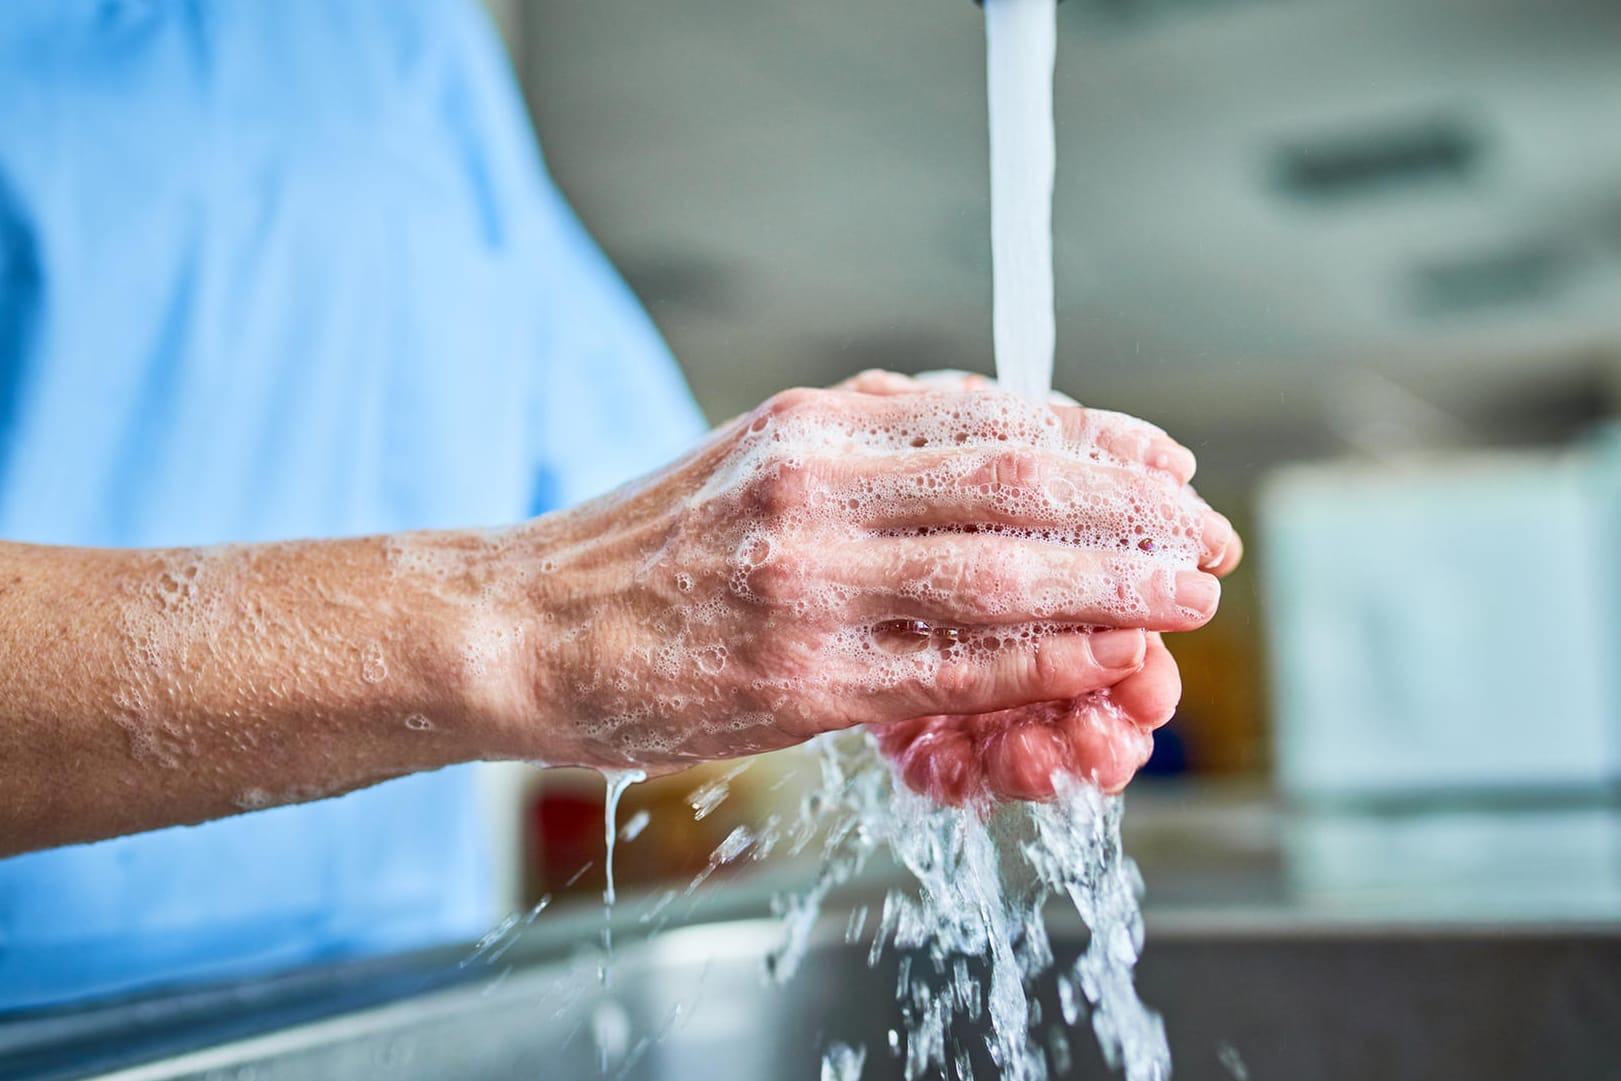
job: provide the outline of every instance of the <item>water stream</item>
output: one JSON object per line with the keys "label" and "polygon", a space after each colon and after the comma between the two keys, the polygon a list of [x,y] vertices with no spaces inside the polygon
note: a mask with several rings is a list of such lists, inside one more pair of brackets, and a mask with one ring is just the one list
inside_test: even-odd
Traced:
{"label": "water stream", "polygon": [[[1087,950],[1059,982],[1065,1025],[1078,1023],[1084,999],[1104,1059],[1131,1081],[1159,1081],[1170,1076],[1170,1055],[1162,1021],[1136,994],[1132,973],[1142,945],[1141,880],[1120,846],[1121,801],[1074,781],[1059,784],[1052,803],[997,811],[998,827],[1026,834],[1016,843],[1026,872],[1034,873],[1033,893],[1022,899],[1006,890],[988,823],[970,811],[915,811],[922,828],[901,835],[897,853],[922,883],[924,926],[934,925],[929,951],[990,958],[991,1053],[1005,1078],[1045,1078],[1048,1065],[1064,1071],[1071,1055],[1062,1028],[1051,1028],[1044,1055],[1032,1036],[1035,1022],[1025,990],[1027,981],[1051,968],[1041,905],[1052,895],[1067,897],[1092,933]],[[1052,230],[1056,145],[1053,97],[1057,35],[1057,0],[985,0],[991,160],[994,348],[999,385],[1034,402],[1046,402],[1052,388],[1056,331]],[[908,1026],[912,1042],[926,1045],[928,1062],[943,1060],[945,1021],[924,1011],[922,1023]],[[908,1078],[919,1074],[908,1057]]]}
{"label": "water stream", "polygon": [[604,922],[602,935],[603,957],[600,973],[600,982],[605,989],[609,986],[612,957],[612,915],[615,902],[614,855],[617,836],[617,811],[622,794],[630,785],[646,779],[646,773],[640,770],[604,771],[606,790],[604,812],[605,859]]}
{"label": "water stream", "polygon": [[1055,319],[1052,253],[1052,209],[1056,155],[1053,98],[1056,51],[1056,0],[986,0],[987,84],[990,121],[994,344],[997,375],[1001,387],[1037,402],[1045,401],[1051,389],[1055,340]]}
{"label": "water stream", "polygon": [[[868,956],[875,965],[887,948],[901,951],[897,991],[904,1031],[892,1034],[890,1053],[903,1057],[907,1081],[936,1072],[972,1078],[975,1048],[963,1044],[963,1022],[989,1022],[985,1048],[998,1076],[1015,1081],[1042,1081],[1073,1063],[1066,1031],[1088,1014],[1105,1061],[1132,1081],[1164,1081],[1171,1073],[1163,1021],[1136,996],[1132,973],[1142,947],[1141,878],[1120,847],[1121,802],[1073,779],[1059,777],[1050,803],[985,809],[941,807],[898,787],[863,736],[823,740],[823,783],[801,814],[804,821],[827,821],[821,873],[809,891],[781,903],[787,938],[769,966],[779,980],[793,975],[823,901],[836,886],[860,872],[873,852],[884,848],[911,873],[917,888],[889,892]],[[1051,222],[1055,167],[1053,88],[1056,53],[1056,0],[985,0],[991,163],[995,359],[999,385],[1036,403],[1045,403],[1052,389],[1055,325]],[[1057,974],[1063,1024],[1043,1023],[1032,997],[1034,983],[1056,967],[1044,923],[1047,905],[1066,899],[1091,931],[1088,947],[1074,965]],[[835,1045],[824,1062],[824,1077],[859,1072],[862,1061]]]}
{"label": "water stream", "polygon": [[[1140,876],[1120,846],[1121,801],[1073,779],[1058,778],[1053,801],[985,809],[942,807],[900,786],[868,734],[856,730],[815,740],[821,780],[801,805],[797,820],[734,829],[686,891],[689,896],[719,867],[748,856],[762,860],[780,846],[795,854],[819,845],[820,869],[809,888],[778,898],[785,938],[767,965],[777,983],[791,979],[810,946],[812,928],[832,892],[861,872],[875,853],[886,853],[910,874],[910,888],[890,890],[871,934],[868,959],[875,967],[888,950],[898,955],[897,1000],[902,1023],[883,1048],[828,1044],[821,1077],[854,1081],[873,1058],[886,1053],[902,1060],[907,1081],[933,1074],[968,1081],[987,1055],[998,1078],[1041,1081],[1072,1066],[1069,1032],[1088,1018],[1104,1059],[1130,1081],[1166,1081],[1171,1062],[1162,1020],[1137,997],[1132,974],[1143,943]],[[1055,339],[1051,222],[1055,156],[1052,88],[1056,53],[1056,0],[985,0],[991,157],[995,360],[1000,385],[1037,403],[1051,392]],[[1044,915],[1054,902],[1069,904],[1090,930],[1088,946],[1075,963],[1058,968],[1048,940]],[[608,775],[603,987],[612,946],[613,860],[618,799],[641,773]],[[696,818],[704,818],[726,797],[733,772],[696,790],[690,800]],[[1061,1016],[1042,1018],[1033,996],[1036,980],[1057,979]],[[848,920],[846,942],[865,937],[868,911]],[[643,919],[658,918],[675,896],[672,890]],[[984,1047],[967,1046],[961,1033],[982,1031]]]}

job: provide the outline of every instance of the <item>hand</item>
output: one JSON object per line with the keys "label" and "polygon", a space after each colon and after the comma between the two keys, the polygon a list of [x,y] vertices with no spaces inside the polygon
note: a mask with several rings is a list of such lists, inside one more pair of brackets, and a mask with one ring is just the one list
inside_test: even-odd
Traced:
{"label": "hand", "polygon": [[1185,488],[1193,457],[1149,424],[1072,406],[1036,407],[995,391],[927,390],[910,393],[791,390],[717,431],[704,446],[665,471],[601,500],[488,540],[465,576],[486,606],[473,624],[500,638],[469,647],[497,675],[478,681],[476,708],[501,732],[505,753],[563,764],[660,769],[787,746],[823,731],[949,713],[981,715],[1042,702],[1074,700],[1144,668],[1148,631],[1190,630],[1209,619],[1219,595],[1216,579],[1195,567],[1220,562],[1232,530]]}
{"label": "hand", "polygon": [[[1050,798],[1057,772],[1086,778],[1108,793],[1122,790],[1152,753],[1152,731],[1170,720],[1180,699],[1180,675],[1159,634],[1149,634],[1143,664],[1116,684],[1070,700],[1048,702],[980,715],[957,713],[919,718],[874,728],[879,745],[911,788],[953,806],[983,798],[1035,800]],[[994,386],[987,378],[969,373],[942,372],[914,378],[887,372],[863,372],[840,386],[877,395],[919,393],[944,387],[965,390]],[[1218,520],[1209,534],[1209,548],[1217,554],[1205,566],[1220,576],[1232,571],[1242,557],[1242,544],[1234,533],[1224,544],[1217,539],[1225,520]],[[1181,476],[1192,477],[1191,462]],[[1056,402],[1075,404],[1055,394]]]}
{"label": "hand", "polygon": [[984,799],[1043,800],[1053,795],[1055,774],[1062,773],[1084,778],[1110,794],[1124,788],[1152,752],[1152,731],[1170,720],[1179,701],[1181,686],[1178,670],[1160,635],[1150,634],[1142,665],[1114,685],[1072,699],[1045,702],[987,714],[926,716],[873,729],[882,752],[893,760],[906,785],[945,804],[958,805]]}

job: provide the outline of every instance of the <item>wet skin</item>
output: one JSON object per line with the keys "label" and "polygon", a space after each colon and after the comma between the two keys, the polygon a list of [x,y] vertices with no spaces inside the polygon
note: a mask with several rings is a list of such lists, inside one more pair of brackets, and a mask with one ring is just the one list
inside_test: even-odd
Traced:
{"label": "wet skin", "polygon": [[[1092,638],[1094,655],[1112,649],[1112,662],[1136,647],[1132,661],[1114,668],[1118,679],[1074,697],[983,713],[935,714],[871,728],[880,747],[908,786],[943,803],[953,805],[1000,800],[1039,800],[1052,797],[1056,775],[1077,776],[1110,793],[1121,791],[1152,754],[1152,732],[1172,719],[1181,696],[1179,671],[1160,633],[1146,633],[1133,644],[1125,630],[1077,631],[1073,634]],[[1206,523],[1202,569],[1220,577],[1230,573],[1242,558],[1242,543],[1225,519],[1213,513]],[[920,382],[890,373],[874,372],[861,374],[845,386],[877,395],[913,393],[945,382],[957,389],[970,389],[985,382],[975,376]],[[1180,448],[1157,447],[1143,458],[1168,469],[1184,485],[1192,476],[1191,454],[1185,458]],[[1037,643],[1056,652],[1057,642]]]}

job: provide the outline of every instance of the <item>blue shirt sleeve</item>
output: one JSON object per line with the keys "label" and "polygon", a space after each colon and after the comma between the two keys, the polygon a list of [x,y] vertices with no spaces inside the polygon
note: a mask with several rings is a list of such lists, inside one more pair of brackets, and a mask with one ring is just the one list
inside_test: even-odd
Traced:
{"label": "blue shirt sleeve", "polygon": [[556,247],[572,256],[547,268],[553,275],[567,268],[584,272],[567,291],[559,283],[545,292],[551,298],[567,298],[567,310],[549,304],[544,313],[541,353],[548,358],[539,386],[533,429],[537,437],[539,470],[535,511],[576,504],[672,461],[695,444],[707,427],[660,335],[627,286],[620,279],[555,190],[548,218],[557,230]]}
{"label": "blue shirt sleeve", "polygon": [[[140,3],[99,0],[0,1],[0,538],[107,546],[194,544],[507,523],[591,496],[675,458],[701,435],[704,423],[652,324],[549,181],[500,43],[474,4],[426,0]],[[0,1011],[475,937],[496,914],[473,773],[450,768],[343,796],[174,830],[0,859]]]}
{"label": "blue shirt sleeve", "polygon": [[512,246],[523,266],[516,274],[530,283],[524,299],[534,320],[532,348],[536,365],[529,416],[536,479],[529,512],[536,514],[586,500],[670,462],[694,445],[708,428],[670,352],[650,318],[549,177],[532,140],[512,140],[507,133],[528,127],[528,119],[494,35],[484,32],[469,46],[488,61],[475,69],[486,77],[462,83],[461,98],[445,106],[464,118],[466,172],[475,178],[483,217],[495,243]]}

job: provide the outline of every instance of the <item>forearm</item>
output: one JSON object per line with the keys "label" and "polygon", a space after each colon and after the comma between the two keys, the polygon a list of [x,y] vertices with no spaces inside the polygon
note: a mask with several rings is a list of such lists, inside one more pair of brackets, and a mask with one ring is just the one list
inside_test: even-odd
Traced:
{"label": "forearm", "polygon": [[[158,553],[0,545],[0,854],[218,817],[251,808],[330,795],[406,773],[484,757],[655,771],[792,745],[831,729],[1067,701],[1120,684],[1147,667],[1143,633],[1192,629],[1210,618],[1239,546],[1230,526],[1187,487],[1193,457],[1155,429],[1131,418],[971,391],[892,393],[791,391],[778,396],[663,471],[588,504],[494,534],[467,531]],[[924,629],[898,644],[879,632],[890,625]],[[1125,630],[1109,639],[1081,628]],[[1159,708],[1135,710],[1157,724]]]}
{"label": "forearm", "polygon": [[0,855],[206,819],[264,806],[331,795],[402,774],[510,751],[480,720],[464,648],[468,606],[457,601],[458,583],[435,579],[404,559],[396,542],[374,538],[191,550],[117,551],[0,544]]}

